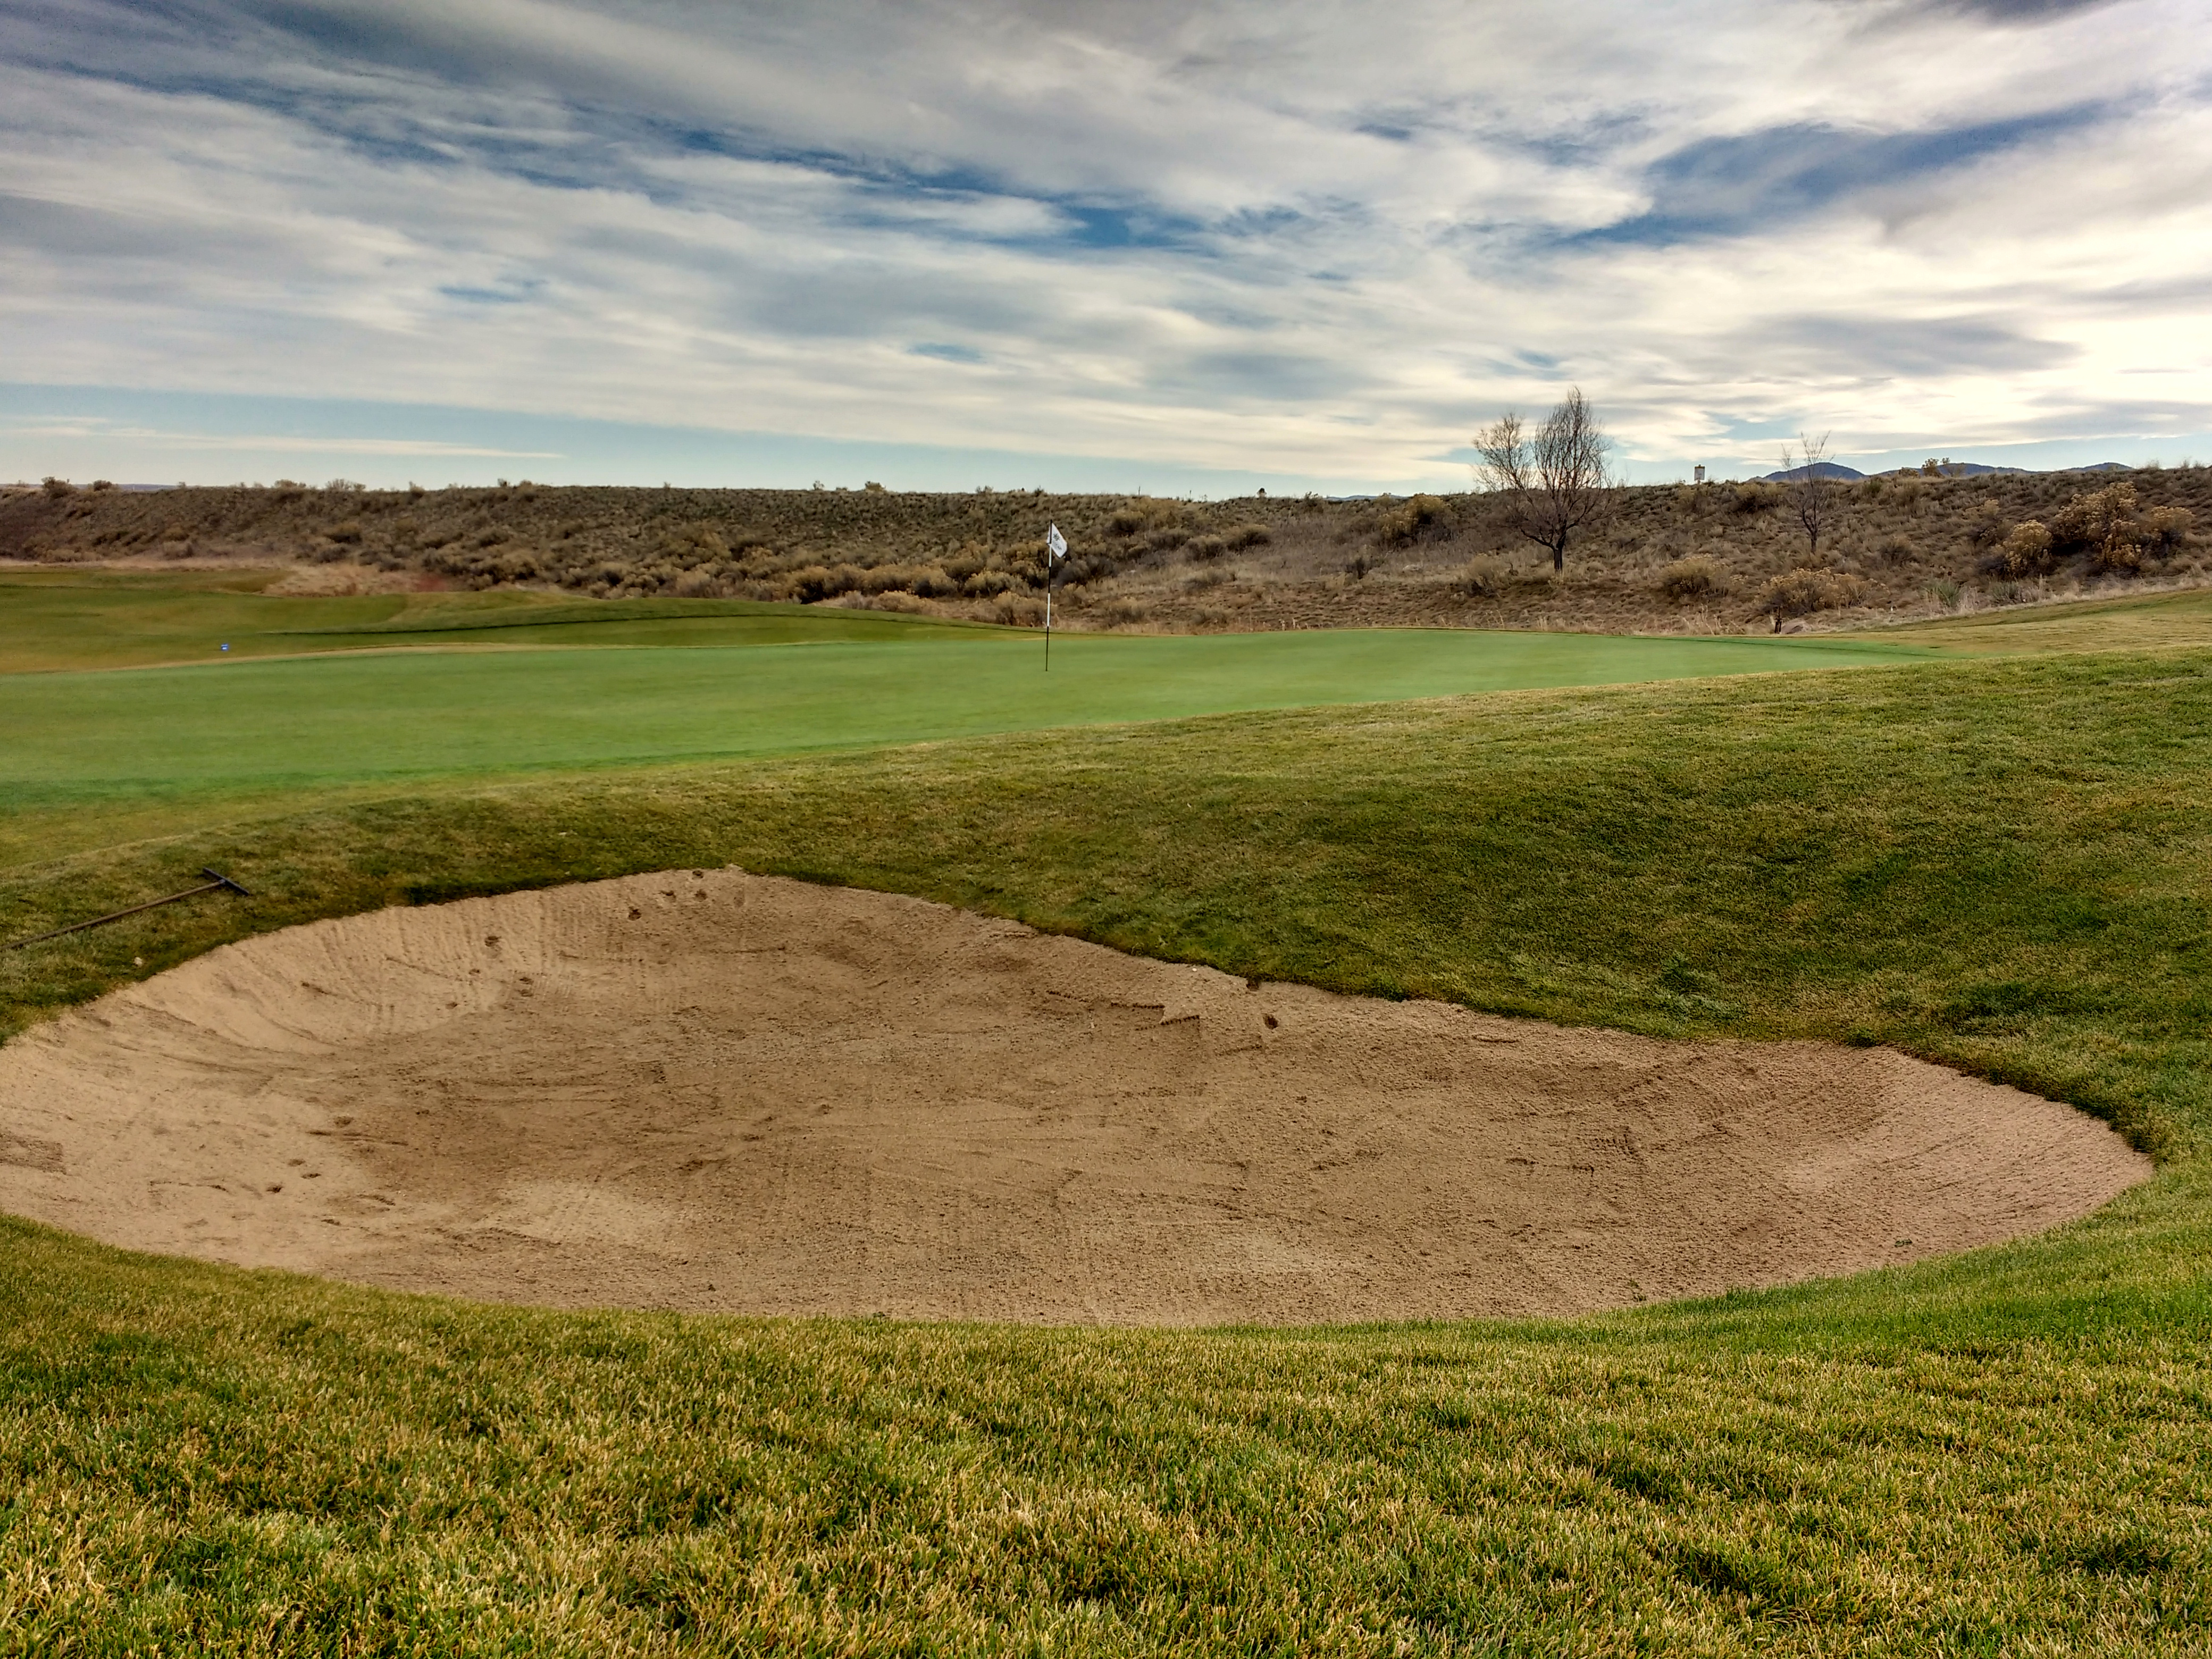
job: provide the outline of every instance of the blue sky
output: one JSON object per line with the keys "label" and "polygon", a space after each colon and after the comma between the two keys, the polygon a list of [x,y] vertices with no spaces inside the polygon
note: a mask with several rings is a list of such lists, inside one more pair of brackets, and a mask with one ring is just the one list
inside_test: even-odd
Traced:
{"label": "blue sky", "polygon": [[1945,454],[2027,465],[2212,457],[2212,43],[2198,3],[1877,0],[1214,4],[992,0],[902,4],[368,0],[0,1],[0,477],[580,481],[1083,488],[1202,494],[1463,486],[1468,434],[1506,407],[1537,412],[1573,383],[1598,404],[1632,477],[1766,471],[1801,430],[1863,467]]}

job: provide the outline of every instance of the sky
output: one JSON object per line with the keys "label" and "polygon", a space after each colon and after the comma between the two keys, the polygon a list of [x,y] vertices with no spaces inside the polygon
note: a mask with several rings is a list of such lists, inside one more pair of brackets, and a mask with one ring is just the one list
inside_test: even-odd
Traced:
{"label": "sky", "polygon": [[1081,489],[1193,495],[1468,488],[1471,434],[1507,409],[1538,416],[1571,385],[1594,401],[1630,478],[1765,472],[1802,434],[1867,471],[1940,455],[2028,466],[2212,459],[2212,33],[2202,0],[1402,0],[1394,4],[1069,0],[0,0],[0,478],[603,483]]}

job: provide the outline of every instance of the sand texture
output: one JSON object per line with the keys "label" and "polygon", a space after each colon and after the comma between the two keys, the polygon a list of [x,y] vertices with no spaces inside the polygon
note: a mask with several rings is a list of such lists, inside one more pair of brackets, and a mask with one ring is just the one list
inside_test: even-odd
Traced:
{"label": "sand texture", "polygon": [[1374,1001],[1152,961],[920,901],[722,872],[682,872],[317,923],[229,946],[33,1030],[0,1051],[0,1208],[129,1247],[491,1300],[778,1313],[1172,1324],[1345,1321],[1575,1311],[1841,1273],[2014,1237],[2083,1214],[2150,1172],[2109,1128],[2069,1108],[1880,1050],[1808,1044],[1681,1044],[1481,1016],[1443,1004]]}

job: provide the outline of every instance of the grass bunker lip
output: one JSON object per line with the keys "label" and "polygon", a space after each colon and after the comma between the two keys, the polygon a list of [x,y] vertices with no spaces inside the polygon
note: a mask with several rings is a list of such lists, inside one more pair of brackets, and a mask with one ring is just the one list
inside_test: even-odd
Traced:
{"label": "grass bunker lip", "polygon": [[311,924],[224,949],[27,1036],[0,1055],[0,1126],[38,1157],[0,1154],[0,1206],[128,1246],[496,1301],[740,1312],[1134,1324],[1297,1323],[1565,1313],[1840,1273],[2009,1239],[2082,1215],[2152,1172],[2115,1133],[2074,1109],[1886,1051],[1812,1043],[1681,1043],[1486,1017],[1440,1003],[1380,1001],[1152,961],[911,898],[723,872],[679,871]]}

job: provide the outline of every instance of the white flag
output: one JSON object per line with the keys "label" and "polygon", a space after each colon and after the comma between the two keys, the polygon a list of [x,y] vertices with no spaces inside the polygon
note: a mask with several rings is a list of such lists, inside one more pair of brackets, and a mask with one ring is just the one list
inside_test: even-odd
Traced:
{"label": "white flag", "polygon": [[1067,543],[1054,524],[1048,528],[1046,542],[1048,551],[1048,562],[1066,557],[1067,551]]}

